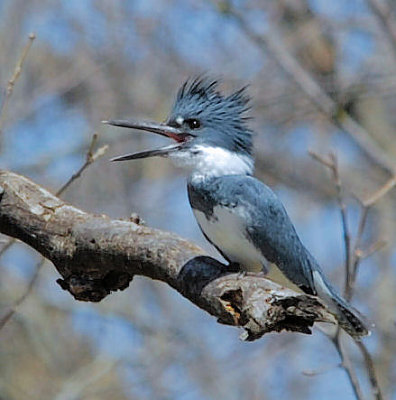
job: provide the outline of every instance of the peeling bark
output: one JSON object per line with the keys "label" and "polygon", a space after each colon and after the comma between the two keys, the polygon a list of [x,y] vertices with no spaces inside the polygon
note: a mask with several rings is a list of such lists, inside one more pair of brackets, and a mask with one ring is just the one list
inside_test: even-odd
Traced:
{"label": "peeling bark", "polygon": [[112,220],[108,216],[86,213],[66,203],[38,185],[24,177],[8,171],[0,171],[0,232],[23,241],[52,262],[61,276],[57,281],[62,288],[68,291],[78,300],[98,302],[112,292],[126,289],[136,274],[165,282],[191,301],[217,318],[218,322],[244,328],[243,340],[255,340],[268,332],[285,330],[309,333],[314,322],[335,322],[334,318],[317,297],[299,294],[264,278],[264,274],[241,274],[230,272],[229,267],[205,255],[199,247],[173,234],[138,224],[139,219],[127,220]]}

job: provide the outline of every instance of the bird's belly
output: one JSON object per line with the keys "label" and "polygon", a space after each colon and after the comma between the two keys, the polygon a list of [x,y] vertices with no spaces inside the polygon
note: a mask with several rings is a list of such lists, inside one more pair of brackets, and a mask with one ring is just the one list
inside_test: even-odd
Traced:
{"label": "bird's belly", "polygon": [[281,285],[289,288],[298,292],[303,292],[297,286],[284,275],[276,265],[267,261],[259,249],[254,246],[246,236],[245,221],[242,214],[238,215],[235,209],[228,209],[225,207],[217,206],[214,207],[212,216],[208,219],[203,212],[193,209],[194,214],[203,232],[214,245],[232,262],[240,264],[241,268],[246,271],[253,272],[260,272],[264,269],[267,278]]}
{"label": "bird's belly", "polygon": [[231,210],[224,207],[218,206],[213,208],[213,215],[208,219],[203,212],[193,209],[194,214],[203,232],[214,245],[232,262],[240,264],[241,268],[246,271],[255,272],[260,272],[266,263],[264,256],[261,253],[248,239],[245,232],[245,226],[243,218]]}

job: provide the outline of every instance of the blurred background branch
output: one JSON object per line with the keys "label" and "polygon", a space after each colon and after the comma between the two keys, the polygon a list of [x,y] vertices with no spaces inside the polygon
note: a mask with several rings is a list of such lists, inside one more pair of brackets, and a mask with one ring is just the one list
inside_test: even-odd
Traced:
{"label": "blurred background branch", "polygon": [[22,71],[23,66],[26,58],[35,38],[36,38],[34,32],[29,34],[28,42],[25,46],[19,59],[16,64],[15,68],[11,77],[8,82],[7,86],[3,94],[0,105],[0,134],[1,130],[3,121],[6,117],[7,107],[9,100],[12,95],[14,87]]}
{"label": "blurred background branch", "polygon": [[[354,240],[354,244],[353,251],[351,244],[352,240],[349,226],[348,225],[348,211],[344,201],[343,194],[344,190],[339,171],[337,158],[334,154],[324,157],[311,151],[310,154],[313,158],[331,171],[334,184],[337,190],[337,200],[342,222],[342,227],[345,251],[345,279],[343,295],[348,301],[351,301],[357,277],[358,267],[363,258],[361,249],[359,248],[362,235],[363,235],[369,209],[392,189],[395,183],[395,179],[391,178],[385,185],[378,190],[367,200],[362,202],[362,209],[357,236]],[[331,339],[341,357],[343,367],[348,375],[353,389],[357,399],[363,400],[365,397],[363,393],[357,376],[356,369],[351,362],[347,350],[343,345],[343,334],[339,328],[336,333]],[[379,400],[383,399],[377,376],[372,358],[365,345],[360,341],[355,341],[363,356],[366,366],[366,370],[371,386],[371,392],[374,397]],[[370,256],[375,251],[379,250],[382,246],[375,245],[373,252],[368,253]]]}
{"label": "blurred background branch", "polygon": [[268,30],[265,34],[259,35],[255,34],[248,22],[231,7],[226,12],[236,20],[243,31],[252,41],[272,55],[279,65],[284,71],[297,85],[312,103],[321,112],[332,122],[350,136],[370,159],[380,167],[393,176],[396,172],[396,164],[380,147],[366,130],[355,120],[350,116],[348,112],[343,106],[332,99],[320,86],[310,74],[287,49],[281,38],[282,36],[275,26],[269,25]]}
{"label": "blurred background branch", "polygon": [[396,30],[395,15],[395,11],[388,2],[388,0],[367,0],[368,4],[370,7],[373,13],[377,18],[381,29],[383,30],[387,37],[390,43],[395,61],[396,61]]}

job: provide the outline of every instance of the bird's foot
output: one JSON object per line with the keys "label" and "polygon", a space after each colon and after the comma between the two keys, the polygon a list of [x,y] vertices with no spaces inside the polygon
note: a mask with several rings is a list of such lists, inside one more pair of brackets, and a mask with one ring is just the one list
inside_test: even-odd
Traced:
{"label": "bird's foot", "polygon": [[238,273],[242,271],[240,264],[236,263],[234,263],[230,262],[228,266],[228,270],[231,272],[238,272]]}
{"label": "bird's foot", "polygon": [[242,279],[247,276],[247,271],[243,270],[242,270],[238,272],[237,279],[239,279],[237,280]]}

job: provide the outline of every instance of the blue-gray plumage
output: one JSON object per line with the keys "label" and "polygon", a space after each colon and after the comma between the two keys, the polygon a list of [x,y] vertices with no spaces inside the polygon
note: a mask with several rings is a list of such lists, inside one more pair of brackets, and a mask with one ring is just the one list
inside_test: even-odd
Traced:
{"label": "blue-gray plumage", "polygon": [[[302,244],[282,204],[270,188],[252,176],[229,175],[221,177],[212,178],[204,183],[191,181],[187,184],[190,203],[193,209],[203,212],[208,220],[216,218],[215,207],[222,207],[232,210],[231,212],[237,213],[243,210],[245,219],[244,234],[262,254],[268,262],[275,263],[286,277],[305,292],[316,295],[312,275],[312,268],[319,268],[310,254]],[[237,260],[229,258],[225,252],[224,257],[231,262],[236,262]],[[217,243],[212,243],[215,247]]]}
{"label": "blue-gray plumage", "polygon": [[258,272],[263,270],[268,277],[286,286],[320,297],[336,317],[341,327],[351,335],[357,337],[367,335],[368,331],[358,312],[337,294],[325,277],[318,263],[302,243],[282,203],[270,188],[252,176],[254,161],[252,154],[252,132],[247,126],[248,97],[244,88],[228,96],[222,95],[218,90],[218,83],[205,78],[198,78],[184,84],[179,91],[169,118],[165,124],[119,120],[106,122],[110,124],[154,132],[172,138],[177,143],[158,149],[118,157],[114,160],[126,160],[156,156],[170,157],[177,165],[189,169],[188,189],[189,199],[193,212],[204,235],[230,263],[239,266],[241,270]]}

